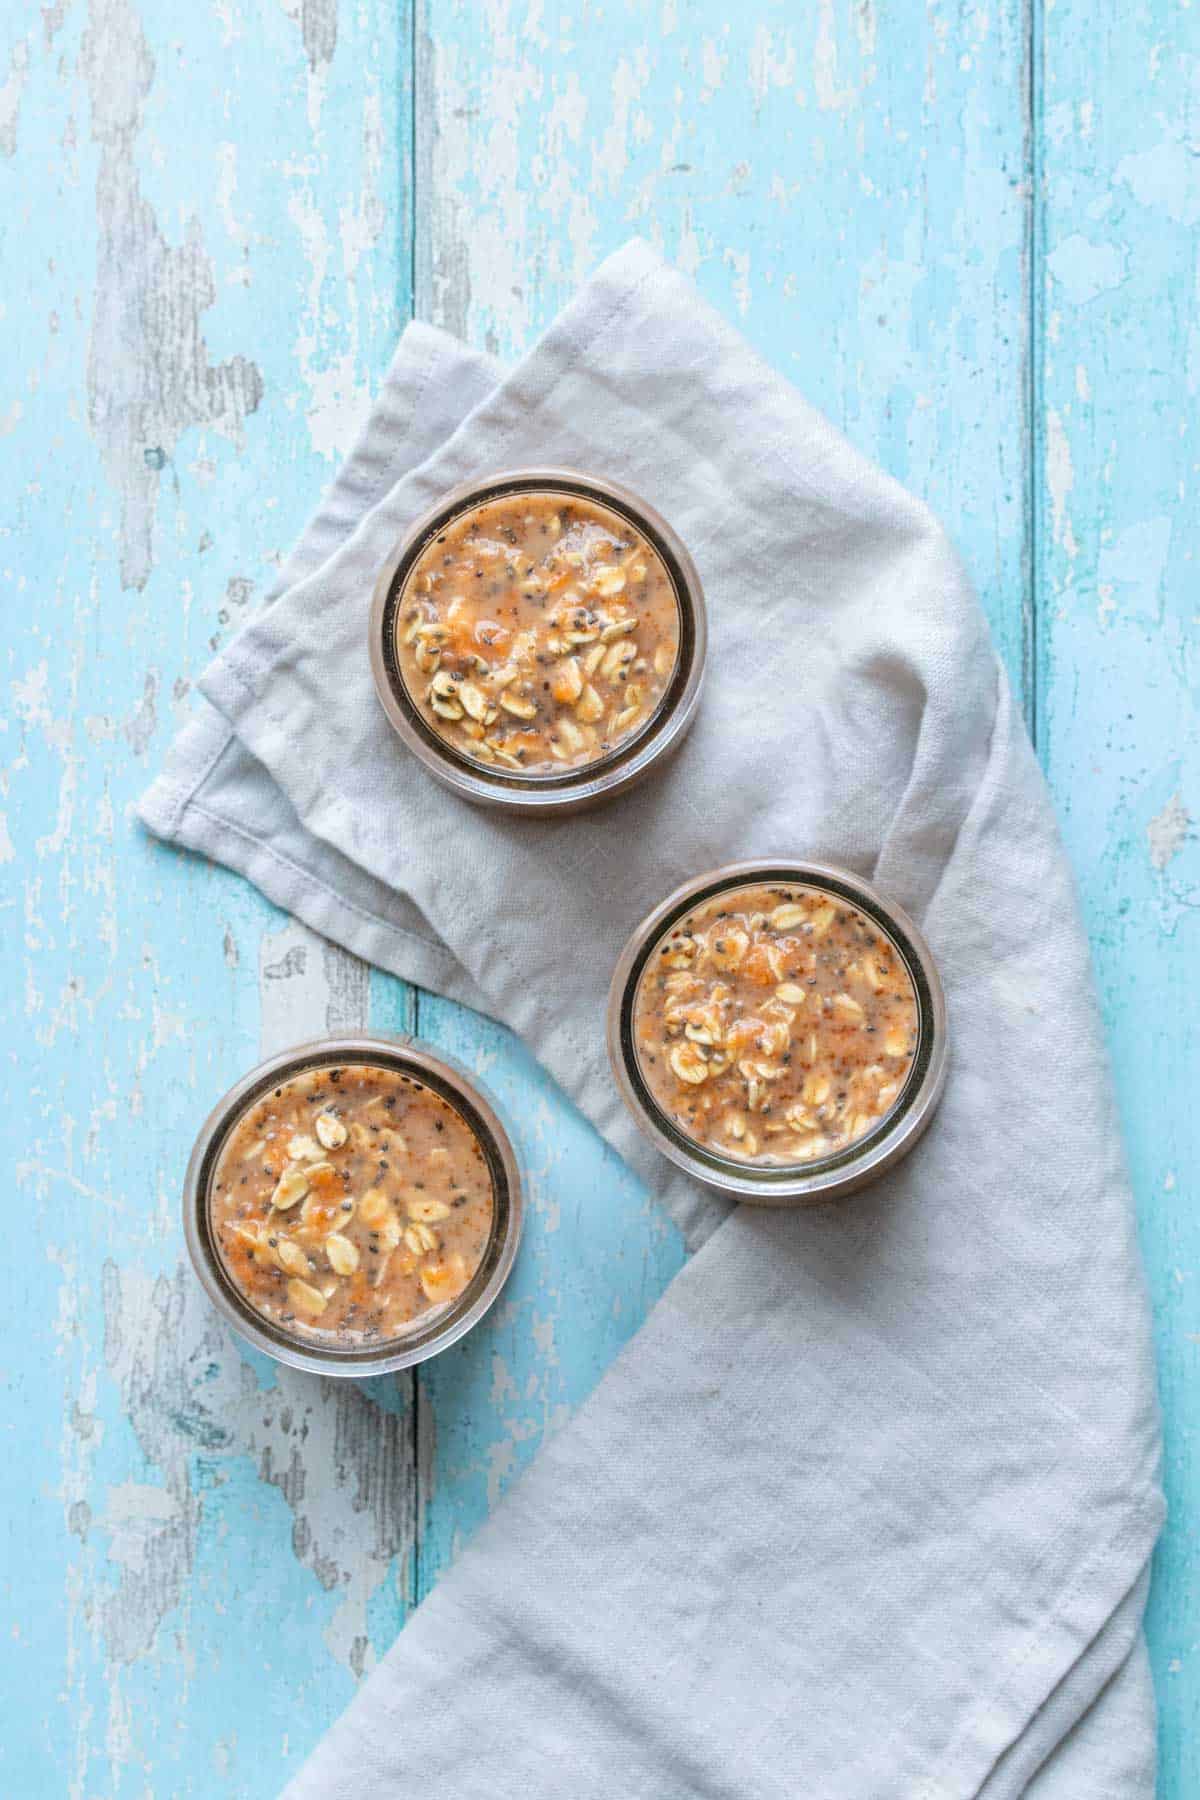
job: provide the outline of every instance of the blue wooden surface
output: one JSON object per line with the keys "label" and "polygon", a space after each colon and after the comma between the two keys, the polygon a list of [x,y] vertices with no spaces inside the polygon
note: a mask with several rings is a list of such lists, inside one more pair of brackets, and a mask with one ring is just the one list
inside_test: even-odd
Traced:
{"label": "blue wooden surface", "polygon": [[[365,969],[282,917],[237,879],[146,842],[129,813],[187,707],[190,682],[257,600],[343,449],[403,320],[416,311],[508,354],[526,344],[598,258],[636,229],[659,241],[766,355],[948,522],[972,566],[1058,800],[1079,875],[1117,1067],[1158,1329],[1172,1510],[1150,1606],[1166,1800],[1200,1793],[1200,1675],[1196,1642],[1198,1232],[1193,1209],[1197,908],[1193,424],[1200,371],[1194,292],[1200,181],[1194,138],[1200,34],[1196,11],[1152,4],[824,0],[732,10],[709,0],[563,5],[376,0],[59,0],[0,19],[0,566],[5,618],[0,794],[9,1193],[2,1485],[7,1646],[0,1791],[23,1796],[272,1796],[544,1434],[583,1396],[680,1264],[682,1247],[645,1195],[502,1032]],[[513,1283],[489,1324],[418,1377],[347,1393],[299,1380],[243,1353],[214,1325],[181,1262],[178,1179],[198,1117],[261,1047],[360,1020],[419,1029],[485,1071],[514,1118],[534,1175],[531,1231]]]}

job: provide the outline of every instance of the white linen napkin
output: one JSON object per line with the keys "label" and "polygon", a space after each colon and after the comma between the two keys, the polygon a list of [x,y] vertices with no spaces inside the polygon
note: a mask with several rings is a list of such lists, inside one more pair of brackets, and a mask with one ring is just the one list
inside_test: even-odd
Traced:
{"label": "white linen napkin", "polygon": [[[512,375],[427,327],[408,328],[362,440],[266,606],[203,677],[207,704],[142,804],[149,828],[236,868],[310,924],[389,970],[472,1003],[512,1026],[678,1218],[696,1252],[610,1373],[465,1551],[287,1792],[293,1800],[426,1796],[912,1800],[1149,1796],[1153,1785],[1152,1707],[1140,1630],[1148,1558],[1161,1521],[1158,1426],[1143,1287],[1083,932],[1042,780],[965,574],[929,513],[856,453],[643,243],[612,257]],[[632,925],[681,879],[731,859],[812,855],[866,873],[919,919],[939,960],[949,996],[953,1063],[941,1112],[913,1156],[866,1194],[807,1213],[730,1212],[646,1150],[615,1094],[605,1061],[602,1012],[611,967]],[[666,514],[695,556],[711,607],[710,674],[696,725],[671,768],[602,811],[558,822],[513,821],[473,809],[436,786],[398,744],[373,696],[364,631],[374,575],[407,522],[457,482],[523,463],[572,465],[628,483]]]}

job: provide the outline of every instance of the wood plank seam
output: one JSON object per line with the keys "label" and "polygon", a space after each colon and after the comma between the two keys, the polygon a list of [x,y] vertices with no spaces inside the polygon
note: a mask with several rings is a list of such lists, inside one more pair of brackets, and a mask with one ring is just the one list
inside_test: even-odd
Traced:
{"label": "wood plank seam", "polygon": [[1028,187],[1026,213],[1026,370],[1024,437],[1026,445],[1026,520],[1025,524],[1022,669],[1024,713],[1035,751],[1039,751],[1039,577],[1044,475],[1041,453],[1042,433],[1044,326],[1044,229],[1042,138],[1044,83],[1043,0],[1026,0],[1027,75],[1025,101],[1026,170]]}

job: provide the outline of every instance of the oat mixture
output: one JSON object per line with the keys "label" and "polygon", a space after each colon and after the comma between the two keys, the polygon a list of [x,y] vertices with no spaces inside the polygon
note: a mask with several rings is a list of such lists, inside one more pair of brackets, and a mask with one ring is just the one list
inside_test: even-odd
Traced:
{"label": "oat mixture", "polygon": [[293,1334],[350,1345],[393,1337],[414,1321],[456,1299],[478,1268],[490,1238],[494,1208],[491,1175],[479,1141],[460,1114],[422,1082],[380,1065],[356,1064],[311,1069],[286,1081],[253,1104],[234,1125],[219,1154],[209,1195],[211,1227],[227,1274],[246,1300],[264,1317]]}
{"label": "oat mixture", "polygon": [[830,1155],[867,1135],[893,1106],[905,1083],[917,1046],[918,1007],[909,972],[888,938],[856,908],[817,888],[749,885],[713,897],[681,920],[653,951],[639,983],[634,1005],[634,1040],[642,1076],[658,1105],[685,1134],[720,1155],[759,1165],[791,1165]]}
{"label": "oat mixture", "polygon": [[498,498],[458,516],[425,548],[407,579],[397,612],[396,654],[407,690],[429,725],[459,752],[499,770],[542,776],[595,762],[642,730],[652,718],[671,681],[679,650],[679,613],[672,582],[658,553],[619,515],[594,502],[561,492],[535,492]]}

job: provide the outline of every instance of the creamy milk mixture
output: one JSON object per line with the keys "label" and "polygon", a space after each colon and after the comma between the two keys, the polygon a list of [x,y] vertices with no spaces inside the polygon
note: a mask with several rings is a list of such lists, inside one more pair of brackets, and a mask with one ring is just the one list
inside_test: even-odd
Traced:
{"label": "creamy milk mixture", "polygon": [[641,731],[653,716],[669,685],[679,651],[679,617],[674,588],[658,553],[618,514],[590,500],[553,491],[509,495],[472,508],[455,518],[424,549],[407,579],[397,612],[396,652],[405,687],[431,728],[461,753],[500,771],[557,775],[600,759]]}
{"label": "creamy milk mixture", "polygon": [[890,940],[861,911],[823,890],[797,885],[746,885],[706,901],[681,920],[651,953],[634,1001],[634,1038],[639,1067],[652,1096],[681,1131],[719,1154],[749,1163],[783,1165],[812,1161],[850,1145],[874,1129],[898,1099],[917,1047],[918,1007],[910,975]]}

